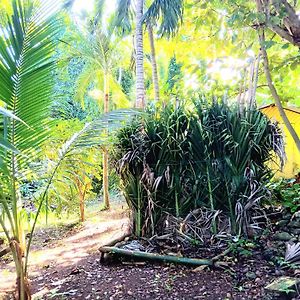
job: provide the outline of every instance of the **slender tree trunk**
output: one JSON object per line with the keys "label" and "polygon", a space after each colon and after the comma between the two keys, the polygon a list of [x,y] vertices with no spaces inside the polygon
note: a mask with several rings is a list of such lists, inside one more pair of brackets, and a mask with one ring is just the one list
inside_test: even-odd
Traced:
{"label": "slender tree trunk", "polygon": [[21,300],[30,300],[31,298],[30,286],[28,280],[27,275],[25,271],[23,260],[23,256],[21,248],[19,242],[14,239],[10,241],[10,246],[13,256],[16,268],[16,272],[17,276],[16,283],[17,290],[16,291],[17,295],[16,299]]}
{"label": "slender tree trunk", "polygon": [[136,99],[135,106],[138,108],[144,108],[145,106],[145,97],[144,74],[144,61],[143,38],[143,26],[142,22],[143,10],[143,4],[144,0],[137,0],[136,7],[136,33],[135,35],[136,41],[135,45],[136,49]]}
{"label": "slender tree trunk", "polygon": [[238,103],[240,114],[241,117],[244,113],[245,107],[245,94],[246,88],[247,74],[247,70],[245,67],[242,72],[242,77],[240,85],[239,94],[237,101]]}
{"label": "slender tree trunk", "polygon": [[85,214],[84,199],[85,201],[83,193],[80,192],[80,218],[81,222],[84,222],[85,220]]}
{"label": "slender tree trunk", "polygon": [[80,217],[80,221],[83,222],[85,221],[85,208],[84,203],[85,205],[85,199],[86,187],[85,185],[83,190],[83,185],[81,181],[77,178],[76,179],[77,188],[79,195],[79,199]]}
{"label": "slender tree trunk", "polygon": [[251,110],[252,104],[252,98],[254,79],[255,65],[256,59],[255,59],[251,62],[250,66],[248,82],[249,82],[248,85],[247,103],[247,109]]}
{"label": "slender tree trunk", "polygon": [[108,209],[110,208],[109,193],[108,174],[108,152],[107,148],[104,148],[103,151],[103,193],[104,205],[104,209]]}
{"label": "slender tree trunk", "polygon": [[119,67],[118,82],[119,85],[121,85],[123,72],[122,73],[122,69],[123,68]]}
{"label": "slender tree trunk", "polygon": [[[109,209],[110,207],[109,195],[108,170],[108,151],[106,147],[104,147],[103,150],[103,193],[104,205],[104,209]],[[108,113],[109,111],[109,80],[107,72],[104,76],[104,113]]]}
{"label": "slender tree trunk", "polygon": [[296,132],[285,113],[281,101],[274,84],[273,83],[269,65],[269,62],[267,52],[265,48],[265,40],[264,29],[262,29],[262,32],[258,31],[260,44],[264,67],[264,70],[267,81],[272,97],[274,98],[275,104],[284,123],[292,137],[297,147],[299,152],[300,152],[300,140]]}
{"label": "slender tree trunk", "polygon": [[257,60],[256,58],[255,62],[254,79],[253,88],[251,92],[251,98],[250,109],[253,109],[253,107],[256,107],[256,93],[258,81],[259,74],[259,70],[261,54],[260,53],[257,57]]}
{"label": "slender tree trunk", "polygon": [[152,75],[153,83],[154,87],[155,101],[158,102],[160,97],[159,90],[158,70],[157,66],[156,55],[154,40],[153,29],[151,25],[149,23],[147,26],[149,39],[151,51],[151,57],[152,71]]}
{"label": "slender tree trunk", "polygon": [[79,199],[80,217],[80,221],[83,222],[85,221],[85,199],[87,191],[90,186],[90,183],[82,183],[82,182],[77,176],[75,180],[76,182],[77,188],[79,195]]}

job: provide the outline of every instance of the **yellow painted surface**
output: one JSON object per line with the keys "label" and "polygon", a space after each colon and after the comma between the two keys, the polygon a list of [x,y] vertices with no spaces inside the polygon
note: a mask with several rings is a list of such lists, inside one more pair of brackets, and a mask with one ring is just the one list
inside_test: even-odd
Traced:
{"label": "yellow painted surface", "polygon": [[[294,141],[283,122],[278,110],[275,105],[272,105],[261,108],[260,110],[271,119],[277,121],[282,129],[284,134],[285,144],[285,148],[287,159],[287,161],[282,172],[278,171],[276,175],[278,177],[293,178],[300,170],[300,153],[298,150]],[[285,108],[285,112],[292,125],[296,131],[299,137],[300,135],[300,110],[292,108]],[[274,165],[274,169],[277,171],[278,167]]]}

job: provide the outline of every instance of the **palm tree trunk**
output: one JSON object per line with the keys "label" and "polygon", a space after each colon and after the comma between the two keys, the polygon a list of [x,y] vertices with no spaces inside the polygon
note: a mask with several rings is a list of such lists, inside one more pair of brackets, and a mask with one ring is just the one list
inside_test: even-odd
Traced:
{"label": "palm tree trunk", "polygon": [[283,108],[281,101],[274,84],[273,83],[269,65],[269,62],[267,52],[265,48],[265,38],[264,31],[262,28],[262,32],[258,32],[261,49],[262,56],[264,64],[264,70],[267,81],[272,97],[274,98],[275,104],[284,123],[292,137],[297,147],[299,152],[300,152],[300,140],[295,130],[291,124]]}
{"label": "palm tree trunk", "polygon": [[143,27],[142,20],[143,12],[144,0],[137,0],[136,7],[136,33],[135,35],[136,41],[135,45],[136,49],[136,99],[135,106],[138,108],[144,108],[145,106],[145,97],[144,74],[144,61],[143,38]]}
{"label": "palm tree trunk", "polygon": [[31,298],[30,286],[28,280],[27,275],[25,271],[23,260],[23,256],[21,248],[19,243],[16,239],[12,239],[10,242],[10,246],[13,256],[14,262],[15,262],[17,278],[16,281],[17,295],[17,299],[22,300],[30,300]]}
{"label": "palm tree trunk", "polygon": [[84,203],[84,199],[82,195],[80,193],[80,221],[83,222],[85,221],[85,212]]}
{"label": "palm tree trunk", "polygon": [[86,191],[82,190],[83,186],[81,182],[80,181],[79,179],[77,185],[78,185],[79,199],[80,218],[80,221],[83,222],[85,221],[84,210],[84,204],[85,192]]}
{"label": "palm tree trunk", "polygon": [[[104,147],[103,150],[103,193],[104,205],[104,209],[109,209],[110,207],[109,194],[108,172],[108,151],[106,147]],[[109,82],[108,73],[104,74],[104,113],[108,113],[109,111]]]}
{"label": "palm tree trunk", "polygon": [[83,190],[83,185],[79,178],[76,178],[76,182],[77,188],[79,195],[79,199],[80,217],[80,221],[83,222],[85,221],[85,209],[84,205],[85,197],[85,190]]}
{"label": "palm tree trunk", "polygon": [[122,78],[122,74],[123,76],[122,72],[123,74],[122,69],[123,68],[119,67],[118,82],[118,83],[121,87]]}
{"label": "palm tree trunk", "polygon": [[152,75],[153,83],[154,87],[155,101],[158,102],[160,97],[159,92],[159,87],[158,74],[156,56],[154,40],[153,29],[151,25],[149,23],[147,26],[149,39],[151,51],[151,57],[152,71]]}

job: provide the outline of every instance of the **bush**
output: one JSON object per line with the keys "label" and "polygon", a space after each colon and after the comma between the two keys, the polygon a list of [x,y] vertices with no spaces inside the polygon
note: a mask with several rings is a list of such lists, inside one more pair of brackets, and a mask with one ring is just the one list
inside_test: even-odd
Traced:
{"label": "bush", "polygon": [[274,151],[282,158],[283,141],[278,127],[257,110],[240,112],[238,108],[230,108],[223,103],[208,104],[199,101],[195,104],[193,112],[182,106],[175,108],[168,106],[162,110],[154,109],[143,117],[135,120],[119,132],[115,159],[126,199],[133,212],[134,217],[136,234],[149,236],[160,232],[164,225],[166,213],[179,217],[184,217],[193,210],[202,207],[207,207],[213,211],[221,210],[230,218],[231,230],[233,234],[247,233],[250,227],[254,225],[251,216],[256,213],[259,202],[266,194],[264,184],[273,174],[266,164],[272,158]]}
{"label": "bush", "polygon": [[276,181],[269,187],[273,190],[272,191],[276,198],[276,202],[277,200],[288,212],[293,213],[300,211],[300,183],[298,182],[294,179],[281,179],[280,181]]}

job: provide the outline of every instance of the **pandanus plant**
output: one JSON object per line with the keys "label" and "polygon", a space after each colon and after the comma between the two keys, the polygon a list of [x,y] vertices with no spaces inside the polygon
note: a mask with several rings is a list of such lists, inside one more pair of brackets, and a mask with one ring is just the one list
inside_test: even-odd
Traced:
{"label": "pandanus plant", "polygon": [[[283,159],[284,155],[284,146],[282,136],[278,126],[270,121],[259,111],[255,109],[241,115],[238,107],[229,107],[223,103],[206,104],[199,101],[191,112],[182,106],[175,108],[170,105],[162,110],[158,109],[153,111],[142,120],[138,120],[120,131],[116,154],[116,161],[126,199],[133,212],[136,234],[150,236],[162,232],[162,226],[165,222],[166,215],[170,214],[178,218],[185,218],[191,211],[202,208],[208,209],[212,212],[221,211],[225,214],[230,224],[230,232],[236,235],[250,234],[254,227],[258,225],[253,215],[259,214],[259,203],[267,194],[264,185],[273,174],[267,163],[276,156]],[[212,232],[216,233],[218,224],[212,224]]]}
{"label": "pandanus plant", "polygon": [[[97,100],[99,107],[103,108],[103,113],[108,113],[112,107],[123,108],[129,106],[129,100],[123,92],[119,83],[115,78],[114,73],[120,66],[124,60],[124,55],[122,55],[120,50],[122,46],[122,38],[116,34],[116,25],[114,14],[107,20],[107,26],[103,25],[107,17],[104,12],[106,0],[100,0],[95,3],[96,7],[96,13],[93,20],[89,21],[90,25],[77,32],[78,36],[81,42],[68,43],[70,53],[72,58],[77,58],[84,61],[85,65],[77,81],[77,97],[84,105],[84,97],[92,82],[101,92]],[[103,189],[104,209],[109,209],[110,205],[109,196],[109,156],[108,150],[103,146]],[[71,0],[66,2],[66,6],[69,10],[75,2]]]}

